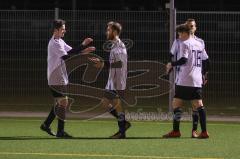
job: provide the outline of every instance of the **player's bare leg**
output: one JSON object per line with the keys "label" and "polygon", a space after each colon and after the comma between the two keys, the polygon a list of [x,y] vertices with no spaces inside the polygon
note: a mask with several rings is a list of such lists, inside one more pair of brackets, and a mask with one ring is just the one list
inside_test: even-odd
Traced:
{"label": "player's bare leg", "polygon": [[165,138],[176,138],[181,136],[180,130],[179,127],[182,113],[182,109],[181,108],[183,105],[183,100],[182,100],[178,98],[174,98],[172,103],[173,105],[173,130],[168,133],[162,136]]}
{"label": "player's bare leg", "polygon": [[200,123],[202,131],[198,137],[199,138],[203,139],[204,138],[209,138],[209,135],[206,128],[206,112],[204,107],[203,104],[202,100],[193,100],[191,101],[194,106],[198,111],[199,115]]}

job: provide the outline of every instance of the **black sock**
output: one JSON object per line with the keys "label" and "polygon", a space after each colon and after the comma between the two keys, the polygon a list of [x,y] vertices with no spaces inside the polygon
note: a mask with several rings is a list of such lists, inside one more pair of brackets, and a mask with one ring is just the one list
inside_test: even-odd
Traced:
{"label": "black sock", "polygon": [[118,121],[119,131],[121,134],[125,134],[125,124],[126,120],[125,122],[125,116],[124,112],[119,112],[118,115]]}
{"label": "black sock", "polygon": [[64,120],[60,119],[58,119],[58,128],[57,132],[63,132],[64,130],[64,122],[65,124]]}
{"label": "black sock", "polygon": [[194,110],[192,112],[192,123],[193,121],[192,126],[192,130],[196,131],[198,126],[198,122],[199,118],[198,111]]}
{"label": "black sock", "polygon": [[65,120],[66,116],[66,108],[64,106],[58,105],[55,107],[55,113],[58,118],[62,120]]}
{"label": "black sock", "polygon": [[206,132],[206,112],[204,108],[204,106],[200,106],[202,107],[197,108],[199,115],[201,128],[203,133],[205,130]]}
{"label": "black sock", "polygon": [[175,131],[179,131],[180,120],[181,118],[182,113],[182,109],[180,108],[176,108],[174,109],[173,122],[173,130]]}
{"label": "black sock", "polygon": [[118,114],[115,108],[113,107],[111,107],[109,111],[110,115],[111,114],[116,118],[118,118]]}
{"label": "black sock", "polygon": [[48,116],[44,122],[44,124],[48,127],[49,127],[51,123],[52,123],[56,116],[55,114],[54,107],[56,106],[53,106]]}

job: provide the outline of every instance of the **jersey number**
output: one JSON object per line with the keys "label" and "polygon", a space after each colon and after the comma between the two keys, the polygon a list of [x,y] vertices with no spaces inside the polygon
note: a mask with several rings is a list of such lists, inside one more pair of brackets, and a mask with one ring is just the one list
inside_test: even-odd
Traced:
{"label": "jersey number", "polygon": [[192,50],[192,52],[194,55],[194,66],[199,67],[201,67],[201,57],[202,51],[196,50]]}

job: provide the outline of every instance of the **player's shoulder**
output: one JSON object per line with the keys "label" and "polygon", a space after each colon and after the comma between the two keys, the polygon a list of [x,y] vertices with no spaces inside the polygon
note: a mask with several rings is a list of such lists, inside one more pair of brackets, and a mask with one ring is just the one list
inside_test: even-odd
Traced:
{"label": "player's shoulder", "polygon": [[196,43],[202,43],[194,37],[190,37],[189,39],[184,41],[185,44]]}
{"label": "player's shoulder", "polygon": [[204,44],[198,40],[197,40],[193,37],[192,37],[187,41],[187,45],[191,48],[199,49],[200,50],[204,49]]}
{"label": "player's shoulder", "polygon": [[173,44],[178,44],[182,42],[179,38],[178,38],[174,40]]}
{"label": "player's shoulder", "polygon": [[53,45],[58,46],[64,45],[65,42],[60,38],[56,38],[52,37],[49,42],[50,43]]}
{"label": "player's shoulder", "polygon": [[184,45],[189,45],[194,42],[193,40],[195,39],[192,38],[190,38],[186,40],[181,42],[183,46]]}
{"label": "player's shoulder", "polygon": [[194,36],[194,39],[198,41],[203,44],[204,44],[204,40],[196,36]]}
{"label": "player's shoulder", "polygon": [[113,49],[123,50],[127,48],[126,47],[124,43],[124,42],[119,39],[118,40],[114,42],[114,46]]}
{"label": "player's shoulder", "polygon": [[118,47],[125,49],[126,47],[124,43],[120,38],[117,42]]}
{"label": "player's shoulder", "polygon": [[191,37],[190,38],[184,41],[183,40],[181,44],[183,48],[192,48],[194,46],[202,46],[202,44],[198,41]]}
{"label": "player's shoulder", "polygon": [[176,48],[181,44],[183,43],[181,42],[184,42],[179,39],[175,39],[172,45],[172,47]]}
{"label": "player's shoulder", "polygon": [[173,41],[175,42],[180,42],[182,41],[178,38]]}
{"label": "player's shoulder", "polygon": [[127,50],[125,45],[124,42],[122,42],[119,38],[118,40],[114,42],[113,47],[111,51],[113,54],[127,54]]}

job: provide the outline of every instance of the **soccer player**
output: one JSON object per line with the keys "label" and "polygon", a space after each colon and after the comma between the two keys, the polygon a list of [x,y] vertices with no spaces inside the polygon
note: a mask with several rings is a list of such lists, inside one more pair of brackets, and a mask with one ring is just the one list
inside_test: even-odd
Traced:
{"label": "soccer player", "polygon": [[[195,108],[194,110],[194,106],[191,107],[193,108],[192,115],[192,135],[191,133],[192,138],[197,138],[199,134],[198,134],[197,130],[199,117],[198,112]],[[202,43],[205,49],[205,44],[203,40],[195,35],[196,29],[196,23],[194,19],[186,19],[188,20],[184,23],[190,28],[191,36],[192,37],[196,40]],[[204,58],[202,62],[202,70],[203,80],[203,84],[204,86],[207,82],[207,76],[208,72],[207,71],[209,68],[209,60]],[[180,39],[176,39],[173,44],[171,50],[172,57],[173,56],[175,56],[175,59],[177,59],[179,55],[179,46],[181,42],[181,40]],[[207,54],[205,50],[204,48],[204,54]],[[180,69],[177,67],[176,71],[178,71]],[[207,57],[209,56],[205,56],[203,57]]]}
{"label": "soccer player", "polygon": [[174,113],[173,120],[173,130],[162,137],[169,138],[180,137],[181,135],[179,128],[182,111],[181,107],[183,106],[183,100],[190,100],[193,106],[198,112],[202,131],[198,137],[199,138],[208,138],[209,136],[206,127],[206,113],[203,105],[202,98],[202,85],[203,81],[202,76],[202,60],[209,58],[205,52],[204,45],[200,42],[191,36],[191,29],[185,24],[177,26],[176,31],[178,34],[180,42],[179,43],[179,53],[175,62],[169,61],[166,67],[168,73],[173,67],[177,67],[177,70],[175,84],[175,95],[173,99],[173,109]]}
{"label": "soccer player", "polygon": [[101,102],[101,106],[108,111],[116,118],[117,118],[118,122],[119,131],[109,138],[120,139],[126,138],[126,130],[132,125],[127,121],[125,119],[125,113],[121,104],[121,101],[124,97],[124,90],[126,89],[127,71],[127,53],[126,48],[124,44],[119,37],[120,36],[122,29],[122,25],[117,22],[109,22],[107,25],[107,29],[106,33],[107,39],[108,40],[112,41],[112,44],[109,59],[109,75],[107,84],[105,88],[106,90]]}
{"label": "soccer player", "polygon": [[[59,86],[64,89],[67,87],[65,87],[68,83],[68,77],[65,64],[64,66],[64,61],[72,55],[80,53],[80,52],[87,53],[94,51],[96,47],[90,47],[84,48],[93,41],[91,38],[86,38],[81,45],[77,48],[73,48],[65,43],[63,39],[65,32],[66,34],[65,22],[64,20],[58,19],[53,22],[53,34],[48,44],[48,60],[47,58],[48,66],[47,72],[48,78],[48,84],[52,94],[55,104],[52,108],[48,116],[45,121],[41,124],[40,129],[46,132],[50,135],[55,136],[61,138],[71,138],[72,136],[68,134],[68,133],[64,131],[65,115],[66,109],[69,102],[68,97],[63,93],[55,91],[52,86]],[[50,126],[57,115],[58,119],[58,123],[57,134],[51,130]]]}
{"label": "soccer player", "polygon": [[[203,44],[204,48],[204,54],[207,54],[205,48],[205,44],[204,40],[196,36],[195,34],[197,27],[196,28],[196,23],[195,19],[187,19],[186,23],[191,30],[191,36],[198,41]],[[206,85],[208,81],[207,77],[209,68],[209,59],[207,58],[208,59],[203,59],[202,63],[203,65],[202,64],[203,71],[202,69],[203,73],[203,85]]]}
{"label": "soccer player", "polygon": [[[205,49],[205,45],[204,40],[203,40],[195,35],[196,29],[197,31],[196,23],[195,19],[187,19],[186,23],[191,30],[190,29],[191,33],[191,36],[196,40],[200,42],[204,47],[204,54],[207,54]],[[209,67],[209,60],[208,58],[204,58],[202,61],[202,71],[203,85],[206,85],[208,80],[207,78]],[[198,124],[198,120],[199,118],[197,110],[193,107],[193,111],[192,116],[193,122],[192,137],[194,138],[198,137],[197,128]],[[205,56],[203,57],[207,57],[209,56]]]}

